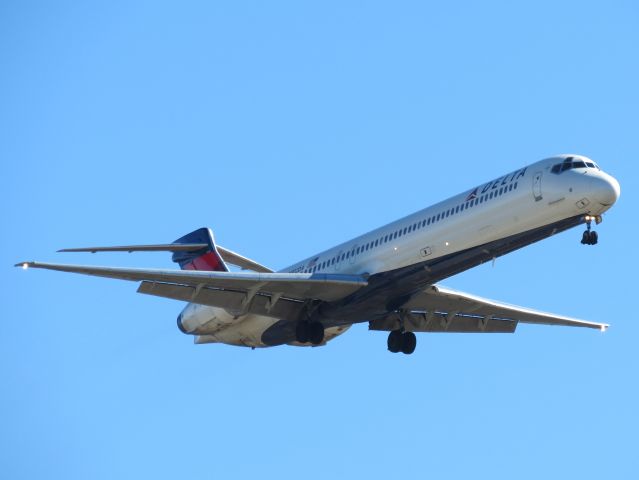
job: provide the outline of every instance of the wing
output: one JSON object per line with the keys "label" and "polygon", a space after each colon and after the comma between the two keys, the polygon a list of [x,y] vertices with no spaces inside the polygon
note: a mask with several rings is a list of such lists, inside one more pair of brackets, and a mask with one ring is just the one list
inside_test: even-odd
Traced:
{"label": "wing", "polygon": [[[403,308],[409,312],[404,318],[405,326],[408,330],[430,332],[497,332],[510,333],[514,332],[519,322],[535,324],[572,326],[598,329],[605,331],[609,325],[600,323],[590,322],[499,302],[439,286],[433,286],[413,297]],[[370,322],[370,329],[390,331],[399,328],[400,322],[399,313],[392,313],[384,317]]]}
{"label": "wing", "polygon": [[[270,297],[271,301],[283,297],[298,301],[313,299],[332,301],[342,298],[368,284],[361,276],[332,274],[220,272],[181,270],[147,269],[40,263],[41,262],[23,262],[15,265],[24,268],[38,268],[133,281],[142,281],[139,291],[165,297],[182,299],[215,306],[227,307],[224,293],[234,293],[246,302],[258,294]],[[205,290],[217,293],[218,303],[213,304],[201,302],[199,296]]]}

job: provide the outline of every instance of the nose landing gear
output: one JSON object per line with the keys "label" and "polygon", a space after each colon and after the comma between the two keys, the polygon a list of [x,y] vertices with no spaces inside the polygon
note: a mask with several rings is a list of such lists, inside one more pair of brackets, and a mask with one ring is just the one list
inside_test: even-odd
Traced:
{"label": "nose landing gear", "polygon": [[[591,224],[594,217],[587,216],[586,218],[587,230],[583,232],[582,238],[581,240],[581,244],[588,245],[594,245],[598,243],[598,236],[597,232],[591,229]],[[596,223],[601,223],[598,218]]]}

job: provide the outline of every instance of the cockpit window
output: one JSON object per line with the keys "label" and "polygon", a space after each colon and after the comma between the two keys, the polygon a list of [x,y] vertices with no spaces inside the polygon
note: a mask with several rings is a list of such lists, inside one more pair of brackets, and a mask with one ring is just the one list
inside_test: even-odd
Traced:
{"label": "cockpit window", "polygon": [[574,160],[575,157],[570,156],[564,159],[562,163],[555,164],[551,169],[551,172],[555,174],[559,174],[564,171],[573,169],[582,168],[595,168],[600,169],[597,165],[592,162],[586,162],[579,160]]}

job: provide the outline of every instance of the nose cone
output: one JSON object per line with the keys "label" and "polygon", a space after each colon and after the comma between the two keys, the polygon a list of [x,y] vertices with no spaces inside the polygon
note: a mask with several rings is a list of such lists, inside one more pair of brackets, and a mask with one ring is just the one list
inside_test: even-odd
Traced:
{"label": "nose cone", "polygon": [[602,172],[598,176],[592,179],[590,187],[595,200],[604,206],[610,206],[616,202],[620,194],[620,186],[617,180],[613,177]]}

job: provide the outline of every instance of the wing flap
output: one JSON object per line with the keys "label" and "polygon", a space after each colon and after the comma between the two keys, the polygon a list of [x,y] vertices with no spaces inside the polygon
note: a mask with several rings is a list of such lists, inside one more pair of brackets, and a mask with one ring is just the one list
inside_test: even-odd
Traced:
{"label": "wing flap", "polygon": [[185,270],[142,269],[136,268],[108,267],[81,265],[53,264],[37,262],[22,262],[15,265],[25,268],[38,268],[133,281],[150,281],[191,286],[194,287],[203,286],[225,290],[248,292],[252,295],[259,293],[276,294],[302,300],[311,298],[327,301],[332,301],[345,297],[368,284],[361,276],[333,274],[224,272],[217,272]]}
{"label": "wing flap", "polygon": [[200,288],[191,286],[147,281],[142,281],[137,291],[140,293],[205,305],[223,308],[235,315],[250,313],[277,318],[296,318],[304,306],[304,302],[274,295],[258,294],[250,299],[245,292],[215,289],[207,287]]}
{"label": "wing flap", "polygon": [[[445,312],[410,312],[404,319],[404,326],[407,330],[415,332],[448,333],[513,333],[517,326],[517,321],[505,320],[488,319],[476,316],[466,315],[457,313],[452,315]],[[392,331],[400,328],[400,321],[399,314],[394,313],[370,322],[368,326],[370,330]]]}
{"label": "wing flap", "polygon": [[442,314],[450,317],[459,316],[466,316],[486,320],[504,320],[524,323],[583,327],[604,330],[608,328],[608,324],[586,321],[495,301],[444,287],[433,286],[412,298],[403,308],[437,314]]}

